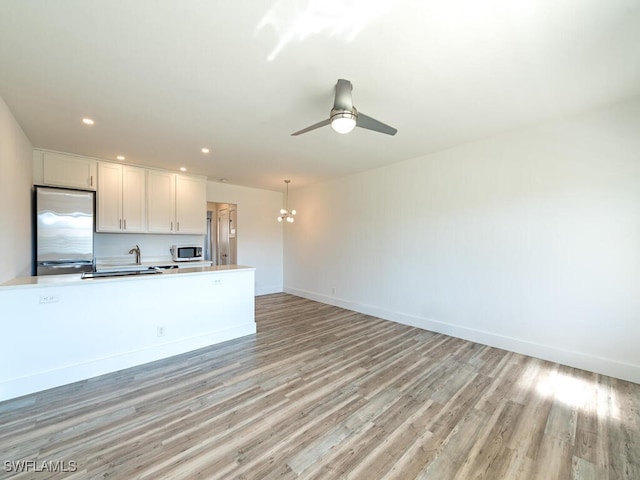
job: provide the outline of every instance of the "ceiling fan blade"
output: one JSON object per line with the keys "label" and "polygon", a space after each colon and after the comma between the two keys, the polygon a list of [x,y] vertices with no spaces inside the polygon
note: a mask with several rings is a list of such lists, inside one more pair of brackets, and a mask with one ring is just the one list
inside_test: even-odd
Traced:
{"label": "ceiling fan blade", "polygon": [[295,136],[320,128],[324,126],[330,125],[331,121],[330,119],[327,119],[310,126],[298,131],[291,134],[291,136]]}
{"label": "ceiling fan blade", "polygon": [[353,107],[352,98],[352,85],[350,81],[343,79],[338,79],[336,86],[336,91],[334,103],[334,109],[341,110],[346,110],[351,111]]}
{"label": "ceiling fan blade", "polygon": [[367,129],[386,134],[390,135],[394,135],[397,133],[397,129],[385,124],[366,115],[361,112],[358,112],[357,121],[356,126]]}

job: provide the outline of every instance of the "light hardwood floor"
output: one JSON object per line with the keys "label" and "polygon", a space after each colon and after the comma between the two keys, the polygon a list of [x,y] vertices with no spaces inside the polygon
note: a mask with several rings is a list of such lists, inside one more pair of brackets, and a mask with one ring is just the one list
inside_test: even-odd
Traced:
{"label": "light hardwood floor", "polygon": [[[275,294],[256,298],[257,334],[161,361],[0,403],[0,478],[128,479],[267,478],[352,479],[572,479],[577,480],[640,479],[640,385],[634,384],[387,321],[284,294]],[[6,472],[6,461],[33,460],[38,469],[45,462],[77,462],[76,472]]]}

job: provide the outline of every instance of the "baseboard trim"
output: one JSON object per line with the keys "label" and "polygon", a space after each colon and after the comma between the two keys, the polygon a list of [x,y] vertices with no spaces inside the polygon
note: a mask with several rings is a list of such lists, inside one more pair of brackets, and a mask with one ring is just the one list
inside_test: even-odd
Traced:
{"label": "baseboard trim", "polygon": [[640,384],[640,366],[592,355],[586,353],[561,349],[556,347],[532,342],[499,334],[447,323],[427,318],[392,311],[373,305],[363,304],[290,287],[285,287],[284,292],[290,294],[384,319],[398,323],[423,329],[526,355],[601,374]]}
{"label": "baseboard trim", "polygon": [[134,351],[97,359],[53,370],[41,372],[27,376],[6,380],[0,384],[0,401],[6,400],[91,378],[101,375],[140,365],[202,348],[229,340],[256,333],[256,322],[250,322],[224,329],[188,338],[155,345]]}

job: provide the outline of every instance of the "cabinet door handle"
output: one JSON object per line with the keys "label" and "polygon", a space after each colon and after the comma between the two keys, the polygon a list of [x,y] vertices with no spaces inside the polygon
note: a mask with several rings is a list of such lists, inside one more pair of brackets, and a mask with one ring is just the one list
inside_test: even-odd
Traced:
{"label": "cabinet door handle", "polygon": [[177,227],[176,230],[177,231],[179,231],[179,222],[176,222]]}
{"label": "cabinet door handle", "polygon": [[119,228],[121,231],[122,227],[122,219],[120,219],[119,222]]}
{"label": "cabinet door handle", "polygon": [[171,222],[170,231],[173,231],[173,223],[171,220],[170,224]]}
{"label": "cabinet door handle", "polygon": [[127,228],[126,223],[126,219],[124,219],[124,230],[128,229]]}
{"label": "cabinet door handle", "polygon": [[91,174],[90,179],[90,186],[93,186],[93,177]]}

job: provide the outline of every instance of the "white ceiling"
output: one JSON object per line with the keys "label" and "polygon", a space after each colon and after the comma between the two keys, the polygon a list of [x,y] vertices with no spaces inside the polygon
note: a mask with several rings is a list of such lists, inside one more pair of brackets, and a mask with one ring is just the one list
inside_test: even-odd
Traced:
{"label": "white ceiling", "polygon": [[[240,185],[282,190],[285,177],[292,180],[291,188],[408,159],[518,127],[602,107],[640,94],[640,0],[225,0],[1,0],[0,5],[0,96],[5,100],[34,146],[110,159],[122,154],[132,163],[175,169],[184,165],[192,172]],[[333,89],[338,77],[352,81],[354,105],[363,112],[399,129],[395,137],[360,129],[341,136],[327,127],[293,138],[290,133],[327,118],[333,102]],[[80,122],[85,115],[96,119],[91,128]],[[205,146],[212,150],[207,156],[199,151]]]}

